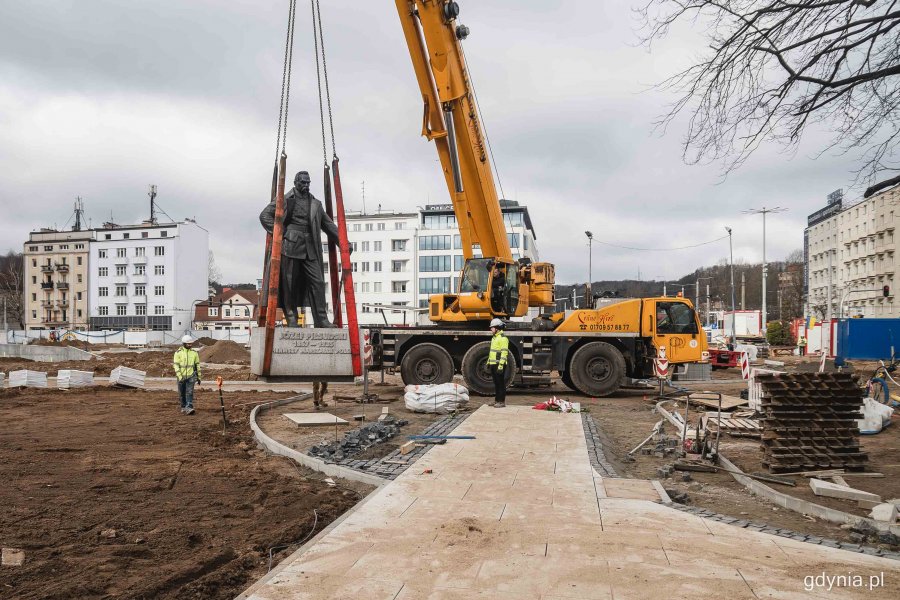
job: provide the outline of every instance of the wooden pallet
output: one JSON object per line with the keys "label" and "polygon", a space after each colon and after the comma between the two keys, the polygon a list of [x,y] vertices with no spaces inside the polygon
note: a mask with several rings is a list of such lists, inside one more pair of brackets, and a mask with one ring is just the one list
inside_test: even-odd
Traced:
{"label": "wooden pallet", "polygon": [[[762,427],[758,421],[752,418],[738,417],[736,415],[723,413],[721,420],[721,432],[732,436],[743,437],[750,437],[759,438],[762,434]],[[717,412],[707,412],[704,418],[704,428],[711,433],[715,434],[718,427],[718,421],[716,417]]]}

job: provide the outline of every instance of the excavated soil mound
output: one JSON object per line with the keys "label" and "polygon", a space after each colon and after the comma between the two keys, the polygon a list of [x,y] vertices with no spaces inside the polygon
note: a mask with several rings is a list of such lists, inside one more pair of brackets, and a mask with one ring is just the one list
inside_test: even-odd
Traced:
{"label": "excavated soil mound", "polygon": [[197,338],[197,342],[206,347],[211,346],[217,343],[217,340],[213,338],[204,336],[204,337]]}
{"label": "excavated soil mound", "polygon": [[236,342],[225,340],[221,340],[211,345],[203,348],[199,350],[201,362],[223,364],[249,364],[250,358],[250,353],[246,348]]}

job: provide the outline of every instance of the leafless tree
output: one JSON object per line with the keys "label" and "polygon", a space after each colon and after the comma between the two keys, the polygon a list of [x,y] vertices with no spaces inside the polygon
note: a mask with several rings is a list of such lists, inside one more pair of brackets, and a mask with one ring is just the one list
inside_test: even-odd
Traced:
{"label": "leafless tree", "polygon": [[[24,328],[25,301],[24,296],[24,266],[22,254],[10,251],[4,256],[0,256],[0,305],[5,301],[7,325],[13,327]],[[0,321],[2,321],[2,315],[0,315]]]}
{"label": "leafless tree", "polygon": [[217,264],[212,250],[208,254],[208,286],[218,286],[222,279],[222,273]]}
{"label": "leafless tree", "polygon": [[649,0],[639,11],[643,24],[642,41],[648,44],[665,36],[676,23],[687,22],[704,27],[708,48],[692,65],[661,82],[660,87],[677,92],[678,98],[659,122],[663,128],[684,111],[692,113],[683,146],[684,159],[689,163],[723,161],[726,173],[740,166],[763,141],[774,140],[793,150],[810,124],[833,131],[833,138],[823,151],[835,149],[861,159],[856,175],[870,180],[900,170],[896,153],[900,135],[900,2],[894,0]]}

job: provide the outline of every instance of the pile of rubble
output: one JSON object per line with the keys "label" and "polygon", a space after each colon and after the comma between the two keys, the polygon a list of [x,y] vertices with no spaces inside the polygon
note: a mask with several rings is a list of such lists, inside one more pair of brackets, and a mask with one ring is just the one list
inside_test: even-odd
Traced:
{"label": "pile of rubble", "polygon": [[346,433],[343,439],[324,444],[314,445],[309,451],[309,455],[321,458],[327,462],[338,462],[355,455],[375,445],[391,439],[400,433],[400,428],[408,424],[407,420],[397,419],[392,415],[384,415],[381,419]]}

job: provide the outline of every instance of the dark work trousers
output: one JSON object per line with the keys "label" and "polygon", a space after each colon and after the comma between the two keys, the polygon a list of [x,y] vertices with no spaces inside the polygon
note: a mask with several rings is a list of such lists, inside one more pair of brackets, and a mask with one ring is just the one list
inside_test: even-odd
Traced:
{"label": "dark work trousers", "polygon": [[281,263],[281,280],[280,285],[281,303],[285,310],[293,312],[296,308],[293,302],[305,299],[310,307],[315,327],[324,327],[329,323],[326,310],[325,299],[323,269],[321,263],[314,259],[298,259],[282,256]]}
{"label": "dark work trousers", "polygon": [[505,370],[499,370],[495,364],[490,366],[493,380],[495,387],[495,403],[505,404],[506,391]]}
{"label": "dark work trousers", "polygon": [[192,375],[185,380],[177,381],[181,407],[183,409],[193,409],[194,391],[195,384],[197,383],[197,375]]}

